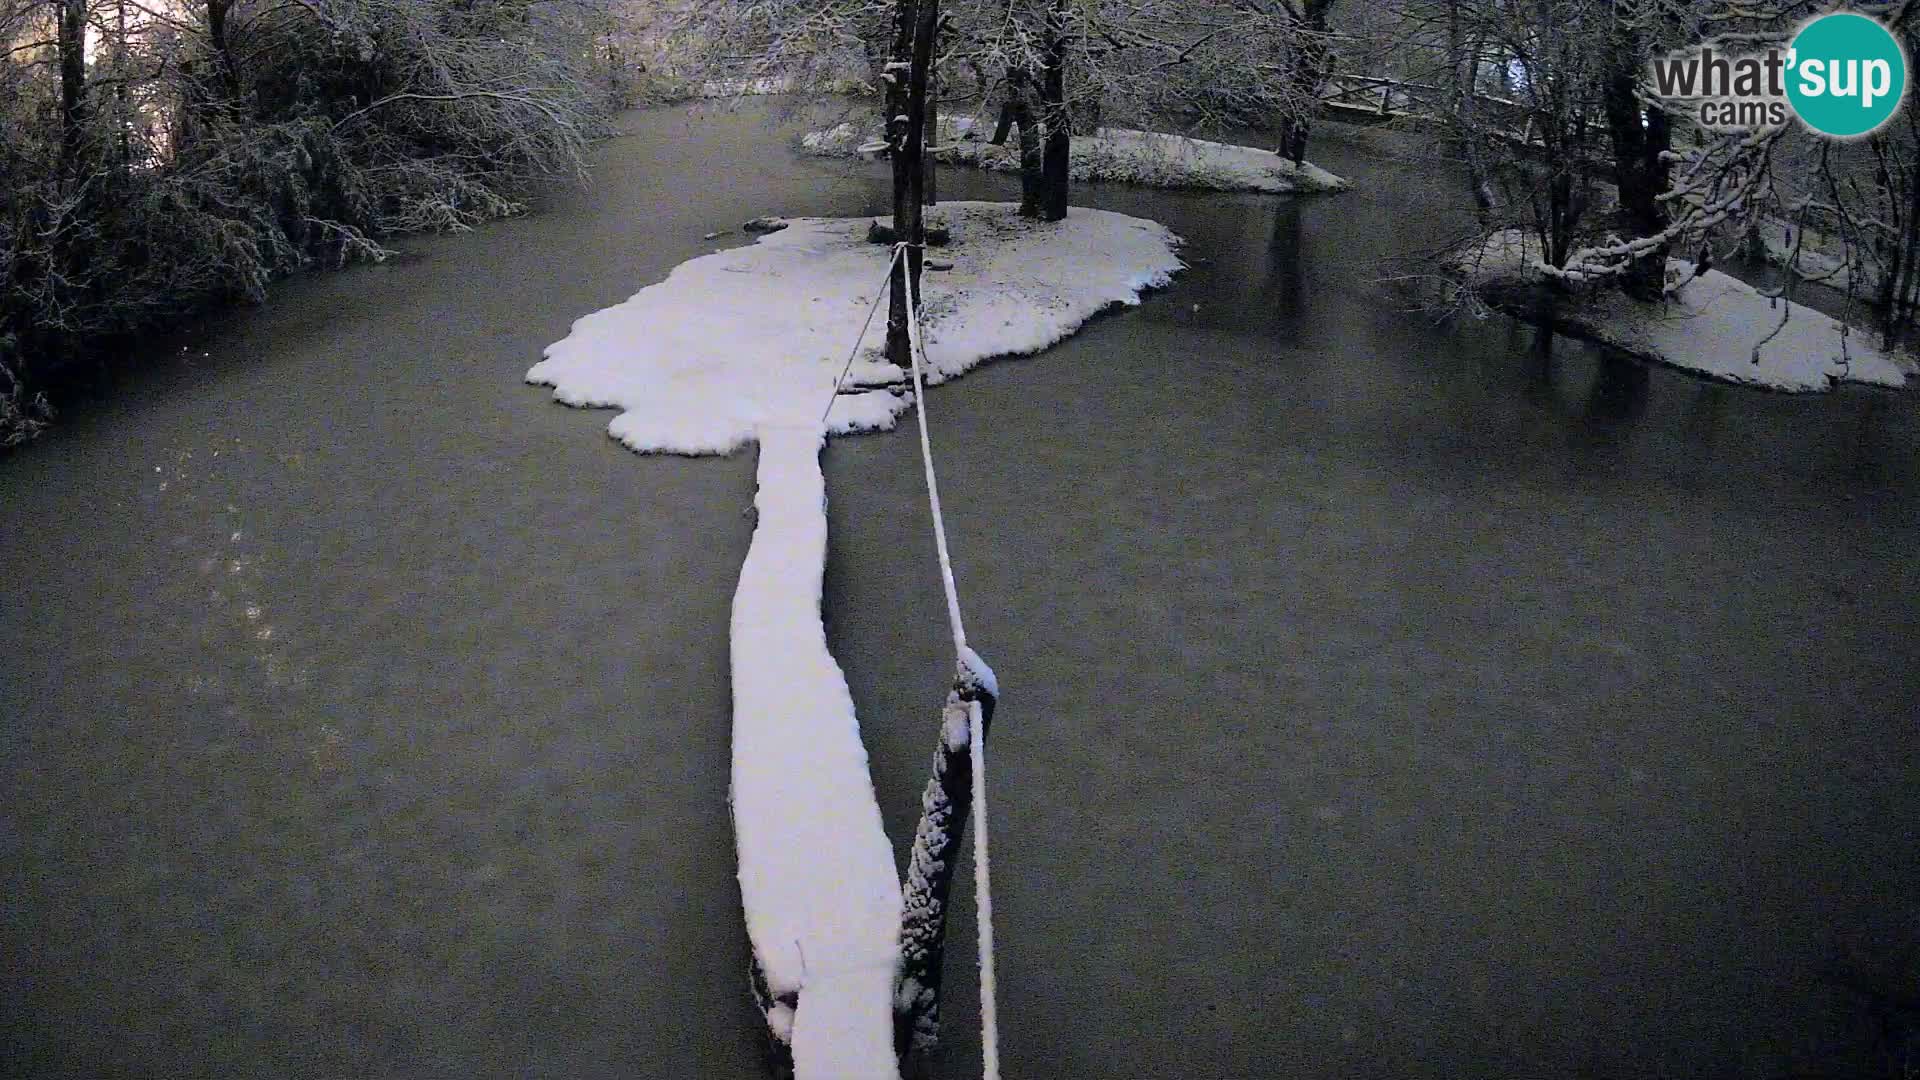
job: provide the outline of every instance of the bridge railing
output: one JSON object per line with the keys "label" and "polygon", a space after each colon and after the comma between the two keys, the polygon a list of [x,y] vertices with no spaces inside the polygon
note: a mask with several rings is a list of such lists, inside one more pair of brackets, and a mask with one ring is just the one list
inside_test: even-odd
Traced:
{"label": "bridge railing", "polygon": [[[1397,119],[1426,120],[1442,119],[1448,109],[1449,93],[1441,86],[1409,80],[1342,72],[1330,76],[1321,95],[1322,107],[1350,119],[1368,123],[1376,123]],[[1533,121],[1532,108],[1523,101],[1478,91],[1471,98],[1483,122],[1489,123],[1497,137],[1525,148],[1539,148],[1544,144]],[[1598,133],[1605,128],[1595,125]]]}
{"label": "bridge railing", "polygon": [[1338,73],[1329,78],[1322,100],[1323,105],[1352,110],[1370,111],[1383,118],[1398,115],[1420,115],[1428,113],[1443,97],[1441,89],[1427,84],[1381,77]]}

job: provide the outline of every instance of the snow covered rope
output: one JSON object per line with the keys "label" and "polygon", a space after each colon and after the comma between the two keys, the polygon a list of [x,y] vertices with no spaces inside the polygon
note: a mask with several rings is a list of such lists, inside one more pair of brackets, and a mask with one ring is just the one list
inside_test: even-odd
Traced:
{"label": "snow covered rope", "polygon": [[997,693],[992,672],[969,652],[973,665],[961,663],[943,709],[940,739],[934,757],[932,775],[923,793],[922,814],[913,842],[904,897],[900,946],[900,974],[896,989],[896,1050],[902,1056],[931,1053],[937,1045],[944,948],[944,922],[954,871],[958,863],[976,775],[970,749],[982,743],[992,719]]}
{"label": "snow covered rope", "polygon": [[[896,1001],[899,1048],[930,1049],[937,1037],[939,990],[945,908],[970,790],[975,823],[975,876],[981,991],[983,1074],[985,1080],[1000,1080],[984,754],[985,735],[998,699],[997,679],[989,666],[967,644],[944,524],[930,442],[923,370],[924,344],[915,292],[910,281],[905,290],[909,349],[920,444],[939,564],[956,654],[956,675],[944,709],[941,745],[923,801],[923,816],[916,832],[903,911],[901,965]],[[894,264],[904,271],[906,243],[895,246]]]}

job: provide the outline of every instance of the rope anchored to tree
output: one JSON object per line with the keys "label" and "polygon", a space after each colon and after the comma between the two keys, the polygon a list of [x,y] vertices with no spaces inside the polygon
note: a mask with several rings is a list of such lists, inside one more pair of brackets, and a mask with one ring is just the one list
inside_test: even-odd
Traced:
{"label": "rope anchored to tree", "polygon": [[[937,1042],[946,905],[968,813],[974,816],[974,858],[981,993],[983,1077],[1000,1080],[984,744],[999,694],[995,673],[967,643],[940,501],[926,414],[924,337],[916,292],[909,277],[905,291],[910,378],[917,409],[918,434],[944,594],[956,656],[955,677],[943,708],[941,734],[911,854],[903,906],[900,972],[896,996],[896,1047],[901,1054],[930,1051]],[[823,423],[844,385],[880,302],[877,297],[823,413]],[[892,286],[894,273],[910,274],[907,250],[914,245],[902,241],[894,245],[880,296]]]}
{"label": "rope anchored to tree", "polygon": [[[995,983],[984,743],[988,708],[978,692],[969,698],[965,690],[981,690],[997,699],[997,681],[983,660],[967,644],[940,502],[928,431],[927,406],[922,369],[925,345],[914,288],[910,281],[907,296],[909,343],[920,443],[938,556],[956,654],[955,696],[967,702],[967,734],[972,772],[975,874],[981,995],[983,1074],[988,1080],[999,1079],[996,987]],[[896,248],[896,263],[907,246],[903,243]]]}

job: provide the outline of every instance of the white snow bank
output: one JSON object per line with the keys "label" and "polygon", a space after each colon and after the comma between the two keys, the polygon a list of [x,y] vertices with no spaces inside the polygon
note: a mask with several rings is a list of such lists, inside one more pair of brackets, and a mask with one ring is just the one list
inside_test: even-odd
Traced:
{"label": "white snow bank", "polygon": [[817,460],[823,437],[817,423],[794,427],[767,426],[759,429],[758,522],[735,595],[731,626],[734,705],[732,795],[740,884],[750,938],[774,998],[798,996],[789,1035],[800,1077],[894,1078],[892,1001],[901,913],[901,895],[847,684],[826,645],[820,608],[827,535],[824,480]]}
{"label": "white snow bank", "polygon": [[735,78],[706,81],[700,84],[698,96],[709,98],[770,95],[788,92],[795,88],[795,80],[790,77]]}
{"label": "white snow bank", "polygon": [[[895,1077],[892,1024],[902,901],[845,678],[826,647],[820,610],[827,524],[818,454],[825,434],[890,427],[911,401],[883,390],[833,398],[835,382],[883,281],[891,250],[864,241],[869,219],[797,219],[753,244],[694,259],[623,303],[585,317],[526,374],[566,403],[619,408],[608,431],[635,450],[695,454],[724,452],[758,439],[758,522],[735,596],[732,620],[734,727],[731,795],[748,932],[773,1000],[766,1013],[771,1032],[791,1047],[799,1080]],[[930,381],[944,381],[994,356],[1039,351],[1112,304],[1132,304],[1179,269],[1176,238],[1158,223],[1077,207],[1060,223],[1021,220],[1009,204],[950,203],[934,212],[953,231],[953,244],[937,253],[952,269],[923,275]],[[880,361],[885,315],[880,316],[850,377],[857,382],[889,382],[899,370]]]}
{"label": "white snow bank", "polygon": [[[1554,316],[1571,331],[1649,361],[1667,364],[1730,382],[1792,392],[1825,391],[1841,381],[1902,387],[1912,370],[1911,360],[1879,350],[1865,332],[1849,332],[1839,321],[1802,305],[1772,300],[1748,284],[1711,269],[1684,286],[1664,304],[1638,301],[1608,287],[1563,299]],[[1539,241],[1522,231],[1510,230],[1494,235],[1483,247],[1454,259],[1453,268],[1482,290],[1538,283],[1542,276],[1532,267],[1539,255]],[[1692,264],[1670,259],[1669,275],[1690,275]]]}
{"label": "white snow bank", "polygon": [[[529,382],[550,385],[563,403],[623,409],[609,426],[610,434],[637,451],[695,454],[726,453],[748,442],[760,426],[816,426],[883,278],[891,250],[865,241],[868,219],[794,218],[789,227],[750,244],[692,260],[621,304],[584,317],[526,374]],[[989,357],[1036,352],[1066,337],[1093,315],[1114,304],[1136,304],[1143,289],[1165,285],[1180,267],[1175,236],[1158,223],[1105,211],[1075,208],[1063,222],[1044,224],[1020,219],[1011,204],[958,202],[940,205],[932,216],[953,229],[953,243],[933,256],[954,265],[950,271],[924,273],[922,289],[934,383],[963,373]],[[835,398],[826,429],[832,433],[890,428],[910,401],[877,391]],[[882,359],[883,311],[862,349],[868,364]]]}
{"label": "white snow bank", "polygon": [[[695,96],[706,98],[735,98],[784,94],[805,91],[836,95],[864,95],[873,93],[873,85],[864,73],[849,70],[838,73],[811,72],[805,75],[771,75],[755,77],[737,77],[704,81],[694,88]],[[857,67],[864,68],[865,61],[861,60]]]}
{"label": "white snow bank", "polygon": [[1884,259],[1865,245],[1854,245],[1851,252],[1843,242],[1817,229],[1805,228],[1797,250],[1794,243],[1796,228],[1792,223],[1763,217],[1755,223],[1767,260],[1775,265],[1786,266],[1790,259],[1798,276],[1843,292],[1851,287],[1861,299],[1876,298],[1885,285],[1889,267]]}
{"label": "white snow bank", "polygon": [[[1309,162],[1300,166],[1268,150],[1177,135],[1120,128],[1101,128],[1093,136],[1076,136],[1071,140],[1069,175],[1074,181],[1131,183],[1157,187],[1274,193],[1280,194],[1345,190],[1347,181]],[[1004,145],[990,145],[971,117],[941,118],[939,156],[942,161],[1001,171],[1017,171],[1019,164],[1018,138],[1010,134]],[[800,142],[804,150],[826,156],[861,156],[882,139],[848,121],[828,130],[806,133]]]}

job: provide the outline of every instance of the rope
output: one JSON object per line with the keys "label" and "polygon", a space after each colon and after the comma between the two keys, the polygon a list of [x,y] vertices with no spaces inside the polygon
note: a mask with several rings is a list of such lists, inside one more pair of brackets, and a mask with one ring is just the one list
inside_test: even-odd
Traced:
{"label": "rope", "polygon": [[1000,1075],[990,876],[983,717],[980,702],[969,702],[970,716],[970,741],[973,779],[974,843],[974,867],[977,902],[977,923],[982,1031],[983,1077],[987,1080],[999,1080]]}
{"label": "rope", "polygon": [[[983,1080],[1000,1079],[995,969],[994,962],[983,713],[978,700],[968,704],[974,826],[974,872],[977,900],[977,925],[981,1004]],[[927,404],[922,368],[924,345],[914,290],[910,281],[906,289],[907,325],[920,444],[941,573],[958,663],[965,664],[969,655],[944,525],[928,431]],[[893,263],[906,272],[902,255],[909,245],[897,243]]]}
{"label": "rope", "polygon": [[837,398],[874,318],[882,300],[886,297],[893,273],[894,266],[898,263],[901,255],[901,246],[896,246],[879,290],[840,374],[836,378],[834,386],[821,417],[821,423],[824,424]]}
{"label": "rope", "polygon": [[[953,638],[957,657],[966,649],[966,640],[949,552],[928,433],[927,412],[921,361],[924,350],[917,306],[910,281],[906,290],[907,324],[920,443],[934,527],[936,545]],[[901,243],[896,245],[895,263],[900,263],[900,256],[909,245]]]}

